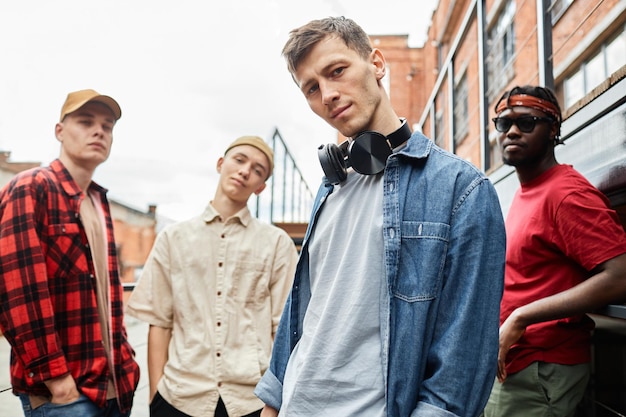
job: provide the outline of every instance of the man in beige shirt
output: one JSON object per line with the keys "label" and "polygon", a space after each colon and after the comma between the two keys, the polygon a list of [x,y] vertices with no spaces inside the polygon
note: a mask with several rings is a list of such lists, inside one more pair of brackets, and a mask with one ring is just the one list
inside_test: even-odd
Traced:
{"label": "man in beige shirt", "polygon": [[285,301],[290,290],[297,260],[297,252],[293,241],[283,230],[252,217],[247,207],[249,196],[262,192],[273,169],[273,152],[259,136],[244,136],[234,141],[216,163],[220,177],[215,196],[202,215],[167,227],[159,234],[140,279],[128,302],[127,313],[150,324],[148,339],[148,366],[152,417],[205,416],[226,417],[259,416],[263,404],[253,393],[253,389],[268,366],[273,340]]}

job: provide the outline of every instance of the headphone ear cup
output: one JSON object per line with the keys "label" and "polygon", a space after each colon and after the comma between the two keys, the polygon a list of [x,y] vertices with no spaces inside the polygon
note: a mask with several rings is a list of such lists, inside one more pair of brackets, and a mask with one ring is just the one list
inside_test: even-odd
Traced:
{"label": "headphone ear cup", "polygon": [[349,159],[352,167],[357,173],[368,175],[374,175],[384,171],[387,159],[392,154],[392,150],[387,142],[386,137],[379,133],[371,131],[365,131],[357,136],[350,145],[349,152]]}
{"label": "headphone ear cup", "polygon": [[321,145],[318,148],[318,157],[325,175],[332,184],[338,184],[346,180],[347,176],[347,169],[345,157],[337,145],[330,143],[331,144]]}

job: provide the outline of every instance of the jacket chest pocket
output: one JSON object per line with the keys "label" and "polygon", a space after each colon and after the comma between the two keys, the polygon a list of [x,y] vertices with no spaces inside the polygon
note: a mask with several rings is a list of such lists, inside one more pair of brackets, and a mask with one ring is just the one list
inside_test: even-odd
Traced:
{"label": "jacket chest pocket", "polygon": [[395,297],[408,302],[428,301],[436,298],[441,286],[443,273],[448,246],[450,226],[444,223],[405,221],[402,224],[401,245],[398,272],[392,285],[392,293]]}
{"label": "jacket chest pocket", "polygon": [[79,225],[75,223],[66,223],[62,224],[53,224],[48,226],[47,248],[46,259],[47,272],[50,277],[63,278],[74,275],[88,274],[89,272],[85,251],[89,249],[84,244]]}

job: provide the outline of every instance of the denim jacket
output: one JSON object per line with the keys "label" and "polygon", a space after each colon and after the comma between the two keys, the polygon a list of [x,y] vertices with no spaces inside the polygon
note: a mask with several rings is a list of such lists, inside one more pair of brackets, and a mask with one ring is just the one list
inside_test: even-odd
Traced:
{"label": "denim jacket", "polygon": [[[420,133],[413,133],[405,148],[389,157],[384,172],[383,232],[384,240],[384,261],[389,298],[387,306],[381,306],[381,327],[387,413],[387,417],[428,416],[475,416],[482,412],[494,381],[497,363],[500,300],[502,295],[505,254],[505,232],[501,209],[494,187],[484,175],[472,165],[441,149]],[[280,410],[282,399],[282,384],[290,354],[301,336],[303,321],[311,294],[309,274],[308,239],[328,195],[333,192],[333,186],[325,180],[318,192],[298,263],[291,293],[286,304],[275,340],[270,366],[255,389],[256,395],[268,405]]]}

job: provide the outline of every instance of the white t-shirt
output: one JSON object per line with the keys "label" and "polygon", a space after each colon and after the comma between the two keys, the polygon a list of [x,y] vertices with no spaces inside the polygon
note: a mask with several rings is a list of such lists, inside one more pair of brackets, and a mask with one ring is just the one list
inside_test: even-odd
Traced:
{"label": "white t-shirt", "polygon": [[312,295],[304,321],[303,335],[290,357],[283,385],[283,401],[279,416],[300,417],[308,416],[379,417],[385,416],[385,392],[381,354],[382,339],[380,328],[381,300],[387,300],[383,258],[383,174],[372,176],[350,172],[346,181],[335,189],[325,203],[309,243],[310,274]]}

